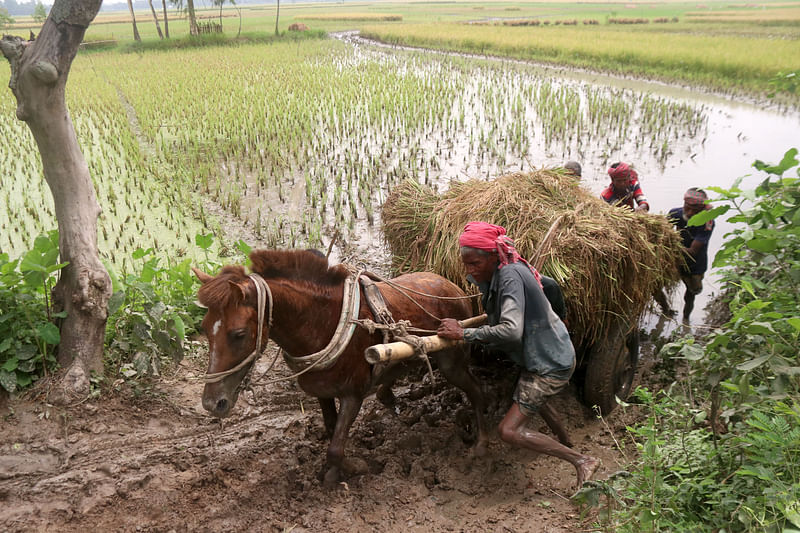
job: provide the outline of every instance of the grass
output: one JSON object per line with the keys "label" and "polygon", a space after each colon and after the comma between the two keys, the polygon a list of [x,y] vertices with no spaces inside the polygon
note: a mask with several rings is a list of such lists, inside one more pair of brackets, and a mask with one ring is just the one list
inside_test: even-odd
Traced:
{"label": "grass", "polygon": [[564,64],[596,70],[636,75],[674,81],[683,81],[716,89],[758,93],[768,90],[769,80],[781,71],[800,70],[800,40],[676,33],[672,31],[642,30],[626,26],[524,27],[504,27],[500,32],[497,27],[456,24],[407,24],[388,26],[368,26],[363,31],[365,35],[389,43],[454,50],[463,52],[498,55],[557,64]]}
{"label": "grass", "polygon": [[[529,2],[372,2],[333,4],[284,3],[281,7],[280,30],[284,31],[292,22],[304,22],[314,30],[331,31],[358,29],[386,42],[474,53],[483,53],[682,83],[749,95],[761,95],[770,90],[769,82],[777,73],[800,70],[800,2],[763,2],[756,4],[733,4],[720,0],[705,2],[664,1],[656,4],[557,1]],[[223,28],[227,37],[247,35],[249,39],[261,40],[275,31],[275,4],[258,6],[226,6],[222,12]],[[125,42],[133,40],[128,12],[100,13],[87,32],[86,40]],[[139,12],[136,17],[143,40],[158,40],[150,12]],[[188,34],[188,21],[184,15],[173,10],[170,14],[170,33],[174,38]],[[661,18],[680,22],[665,24],[607,24],[610,19],[641,19],[651,21]],[[538,28],[494,26],[510,20],[533,20],[543,23]],[[38,27],[30,19],[20,18],[15,27],[26,35],[29,28],[37,33]],[[213,8],[196,10],[199,18],[217,20],[219,10]],[[577,21],[577,26],[554,25],[565,21]],[[483,22],[483,26],[464,26],[468,22]],[[595,20],[598,25],[583,25],[584,20]]]}

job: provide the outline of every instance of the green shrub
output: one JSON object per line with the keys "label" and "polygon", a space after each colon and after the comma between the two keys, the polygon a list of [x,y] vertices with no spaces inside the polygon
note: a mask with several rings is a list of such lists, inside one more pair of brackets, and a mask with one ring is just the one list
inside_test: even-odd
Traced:
{"label": "green shrub", "polygon": [[579,504],[599,505],[605,495],[605,514],[600,517],[603,528],[619,531],[787,532],[800,530],[800,316],[800,183],[796,149],[791,149],[777,166],[756,161],[753,166],[768,175],[753,191],[742,191],[739,180],[729,189],[709,188],[720,195],[718,206],[694,216],[689,224],[701,224],[730,211],[736,213],[728,220],[737,223],[713,261],[715,266],[722,267],[724,289],[732,318],[700,343],[691,336],[664,346],[662,356],[688,360],[691,372],[681,383],[655,395],[643,389],[635,396],[650,412],[645,422],[628,430],[639,453],[627,474],[587,485],[574,497]]}
{"label": "green shrub", "polygon": [[33,248],[21,258],[10,260],[8,254],[0,253],[0,386],[9,392],[29,386],[41,376],[56,367],[55,349],[60,340],[60,331],[53,321],[64,316],[52,313],[50,294],[57,272],[67,264],[58,262],[58,231],[52,231],[35,239]]}

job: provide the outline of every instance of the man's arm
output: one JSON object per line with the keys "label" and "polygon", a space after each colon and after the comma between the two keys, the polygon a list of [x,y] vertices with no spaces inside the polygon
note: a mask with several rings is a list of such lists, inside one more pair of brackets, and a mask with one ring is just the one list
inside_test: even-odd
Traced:
{"label": "man's arm", "polygon": [[469,342],[474,342],[494,344],[502,344],[521,341],[524,327],[524,308],[519,305],[519,300],[512,295],[504,295],[501,301],[501,314],[499,323],[496,325],[487,325],[476,328],[464,328],[463,339]]}

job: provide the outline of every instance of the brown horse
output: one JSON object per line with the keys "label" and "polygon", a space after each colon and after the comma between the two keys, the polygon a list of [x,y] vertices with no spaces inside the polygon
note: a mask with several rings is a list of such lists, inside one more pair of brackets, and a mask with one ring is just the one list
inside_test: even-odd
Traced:
{"label": "brown horse", "polygon": [[[271,311],[262,311],[262,347],[270,337],[291,357],[319,353],[340,328],[340,314],[345,296],[344,283],[352,273],[343,265],[329,266],[327,259],[309,251],[279,251],[259,250],[251,253],[252,272],[259,274],[266,283],[270,302],[260,304],[271,307]],[[236,403],[240,386],[260,351],[256,347],[259,331],[259,281],[246,273],[242,266],[228,265],[215,277],[193,269],[201,284],[197,298],[208,310],[201,324],[209,342],[208,376],[216,374],[218,381],[205,383],[203,407],[216,417],[226,417]],[[383,342],[382,335],[357,326],[343,352],[330,367],[322,369],[313,368],[297,377],[300,387],[307,393],[318,398],[326,430],[331,438],[327,453],[327,470],[323,476],[326,486],[338,482],[341,477],[347,438],[365,397],[374,391],[383,403],[391,403],[394,398],[390,386],[407,364],[371,365],[364,358],[366,347]],[[434,273],[412,273],[389,281],[410,290],[452,299],[441,299],[398,289],[387,283],[376,284],[395,320],[408,320],[416,328],[436,330],[439,320],[435,317],[468,318],[471,314],[471,302],[454,297],[464,297],[463,290]],[[478,383],[468,370],[467,353],[457,348],[430,354],[443,375],[466,393],[476,412],[477,430],[476,455],[485,453],[488,441],[483,396]],[[354,297],[360,299],[359,319],[375,319],[359,290]],[[339,400],[338,414],[335,399]]]}

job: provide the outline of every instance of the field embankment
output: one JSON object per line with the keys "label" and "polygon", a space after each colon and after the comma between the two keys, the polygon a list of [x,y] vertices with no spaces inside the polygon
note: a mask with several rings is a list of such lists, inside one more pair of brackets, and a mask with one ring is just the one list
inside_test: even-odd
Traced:
{"label": "field embankment", "polygon": [[431,24],[401,24],[364,27],[362,36],[390,44],[434,48],[469,53],[487,54],[554,64],[568,65],[598,71],[645,77],[706,87],[719,91],[756,95],[770,91],[770,80],[779,73],[800,69],[800,39],[776,39],[768,35],[762,36],[679,32],[673,27],[661,31],[637,29],[630,26],[589,25],[524,27],[435,23]]}

